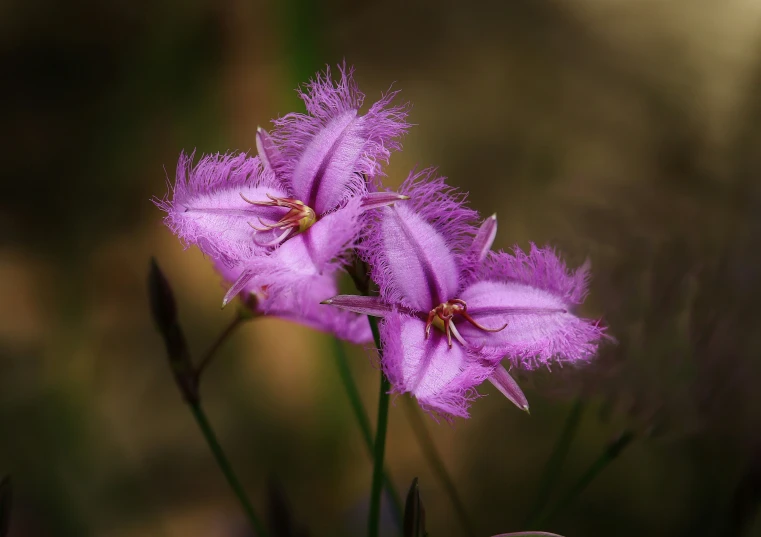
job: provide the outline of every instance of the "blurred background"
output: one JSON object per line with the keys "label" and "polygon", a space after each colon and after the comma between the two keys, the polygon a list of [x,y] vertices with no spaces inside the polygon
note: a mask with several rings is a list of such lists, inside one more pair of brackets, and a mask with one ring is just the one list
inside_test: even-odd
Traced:
{"label": "blurred background", "polygon": [[[10,536],[214,537],[247,535],[245,521],[172,381],[161,340],[150,319],[145,285],[150,256],[155,256],[173,285],[190,348],[198,357],[235,314],[218,308],[224,290],[209,261],[196,249],[186,250],[164,226],[151,198],[164,195],[180,152],[254,151],[254,128],[301,106],[293,89],[327,64],[352,64],[369,104],[393,83],[412,104],[413,128],[387,169],[389,185],[399,184],[413,165],[437,165],[483,214],[499,213],[498,248],[550,242],[575,266],[590,258],[595,278],[583,314],[603,317],[619,344],[606,347],[595,368],[522,378],[533,412],[527,417],[487,385],[471,416],[451,425],[425,420],[480,537],[524,529],[545,464],[571,410],[581,409],[578,431],[551,498],[560,498],[615,439],[628,434],[634,439],[577,498],[542,528],[570,536],[761,535],[761,315],[761,3],[753,0],[524,0],[473,2],[188,0],[155,2],[12,0],[0,4],[3,156],[0,219],[0,474],[14,475],[14,509]],[[282,321],[265,319],[247,324],[226,344],[202,384],[205,408],[255,504],[264,512],[269,483],[276,482],[298,522],[313,535],[363,535],[372,467],[340,383],[329,337]],[[387,462],[402,493],[417,475],[431,536],[464,536],[451,503],[416,442],[400,399],[391,409]],[[346,346],[368,410],[375,414],[377,371],[363,348]]]}

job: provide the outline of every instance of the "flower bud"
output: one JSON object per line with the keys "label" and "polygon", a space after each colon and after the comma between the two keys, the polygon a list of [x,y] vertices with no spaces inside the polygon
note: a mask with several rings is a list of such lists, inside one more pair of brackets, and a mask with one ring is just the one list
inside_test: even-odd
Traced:
{"label": "flower bud", "polygon": [[155,259],[152,259],[148,277],[148,289],[152,315],[158,329],[164,340],[171,368],[177,383],[186,401],[192,403],[198,402],[198,382],[196,373],[191,361],[190,355],[184,335],[177,319],[177,311],[173,293],[170,284],[160,269]]}
{"label": "flower bud", "polygon": [[418,482],[418,477],[414,478],[408,493],[405,505],[404,522],[404,537],[425,537],[427,534],[425,528],[425,511],[420,496]]}

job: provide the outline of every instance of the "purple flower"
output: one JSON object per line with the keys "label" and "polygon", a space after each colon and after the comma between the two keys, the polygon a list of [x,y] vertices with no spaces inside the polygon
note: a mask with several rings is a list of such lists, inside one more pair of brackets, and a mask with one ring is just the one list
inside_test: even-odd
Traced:
{"label": "purple flower", "polygon": [[338,296],[325,302],[348,310],[382,317],[383,368],[396,391],[413,393],[423,408],[449,416],[467,417],[467,407],[476,394],[474,388],[488,379],[518,407],[528,409],[526,398],[500,362],[505,356],[513,366],[530,369],[557,363],[586,361],[593,356],[603,331],[598,323],[576,317],[570,310],[584,299],[588,267],[570,272],[551,250],[532,247],[528,255],[489,252],[496,233],[496,215],[489,218],[477,229],[472,224],[478,214],[464,206],[464,197],[445,185],[442,178],[431,179],[431,170],[409,177],[399,192],[410,196],[410,201],[377,211],[363,237],[362,252],[371,266],[372,276],[380,289],[380,297]]}
{"label": "purple flower", "polygon": [[[242,300],[258,315],[266,315],[298,323],[323,332],[331,333],[342,339],[355,343],[365,343],[372,339],[370,328],[364,315],[339,310],[320,303],[327,298],[334,296],[339,290],[334,276],[322,275],[312,279],[310,285],[305,288],[299,288],[297,292],[287,290],[275,294],[269,293],[267,289],[258,288],[250,284],[244,287],[239,294]],[[214,267],[227,283],[238,280],[243,269],[216,262]]]}
{"label": "purple flower", "polygon": [[[365,317],[348,312],[335,315],[336,310],[318,303],[338,292],[335,274],[304,274],[303,279],[309,284],[287,288],[279,286],[274,293],[265,283],[240,278],[246,268],[246,261],[263,254],[265,249],[252,240],[251,228],[245,221],[250,217],[250,204],[242,199],[279,191],[272,175],[265,170],[259,158],[240,154],[236,156],[219,154],[203,157],[196,166],[192,166],[192,155],[181,154],[172,199],[158,202],[159,206],[169,213],[164,222],[188,245],[194,244],[213,259],[216,270],[227,284],[237,283],[226,293],[225,304],[239,295],[244,302],[254,305],[254,313],[282,318],[303,324],[319,330],[333,333],[340,338],[359,343],[372,339]],[[289,267],[283,267],[281,272],[288,274]],[[276,216],[276,209],[266,209]]]}
{"label": "purple flower", "polygon": [[381,163],[387,162],[391,151],[401,148],[397,139],[407,131],[406,107],[390,105],[397,92],[387,93],[362,116],[358,113],[365,97],[357,88],[350,71],[340,67],[340,79],[334,84],[329,70],[315,78],[300,95],[306,104],[307,114],[289,114],[275,121],[275,129],[271,135],[259,128],[256,134],[257,157],[222,155],[206,156],[193,168],[191,156],[181,155],[171,198],[156,203],[168,213],[166,223],[186,244],[195,244],[205,253],[223,264],[240,269],[238,277],[223,300],[225,304],[244,289],[266,289],[271,296],[285,291],[301,296],[295,288],[309,289],[324,276],[332,274],[342,266],[342,254],[354,245],[362,228],[363,214],[370,209],[383,206],[405,198],[393,193],[371,192],[367,182],[381,175]]}

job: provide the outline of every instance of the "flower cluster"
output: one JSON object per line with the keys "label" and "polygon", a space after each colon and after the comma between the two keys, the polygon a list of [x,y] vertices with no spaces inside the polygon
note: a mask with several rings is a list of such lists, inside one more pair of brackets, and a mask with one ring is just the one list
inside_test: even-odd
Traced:
{"label": "flower cluster", "polygon": [[204,157],[193,167],[193,155],[180,157],[172,195],[156,203],[167,212],[166,225],[188,245],[196,245],[213,260],[219,272],[231,285],[223,301],[223,306],[239,294],[256,296],[257,308],[263,313],[295,320],[356,343],[371,339],[367,322],[357,316],[320,305],[321,301],[337,293],[336,273],[343,268],[344,254],[355,246],[367,211],[401,199],[397,194],[381,192],[374,186],[392,150],[400,149],[398,138],[408,130],[407,106],[392,106],[396,92],[387,93],[364,114],[359,113],[364,97],[355,84],[351,72],[341,68],[339,81],[333,83],[329,70],[312,81],[300,95],[306,106],[307,114],[292,113],[274,121],[274,131],[256,130],[257,156],[220,154]]}
{"label": "flower cluster", "polygon": [[[476,387],[487,379],[518,407],[528,410],[527,399],[502,363],[525,369],[585,361],[593,357],[604,330],[598,323],[575,316],[572,309],[585,298],[589,267],[570,271],[552,250],[532,246],[528,254],[490,251],[498,228],[495,215],[478,224],[479,215],[465,204],[465,196],[449,186],[431,170],[411,174],[397,193],[384,190],[379,178],[392,150],[400,150],[399,138],[408,130],[407,107],[391,104],[397,93],[389,92],[363,114],[359,112],[365,95],[358,91],[350,70],[342,68],[337,82],[333,82],[329,70],[315,78],[300,94],[306,105],[307,114],[289,114],[275,121],[271,134],[260,128],[256,134],[257,155],[208,155],[193,166],[193,156],[181,155],[171,196],[156,203],[167,212],[166,223],[187,245],[196,245],[213,260],[222,277],[231,284],[223,303],[237,296],[254,297],[259,312],[288,318],[355,342],[367,341],[371,335],[364,314],[381,317],[382,366],[396,392],[413,394],[425,409],[446,416],[465,416]],[[337,278],[352,251],[366,261],[380,296],[337,295]]]}

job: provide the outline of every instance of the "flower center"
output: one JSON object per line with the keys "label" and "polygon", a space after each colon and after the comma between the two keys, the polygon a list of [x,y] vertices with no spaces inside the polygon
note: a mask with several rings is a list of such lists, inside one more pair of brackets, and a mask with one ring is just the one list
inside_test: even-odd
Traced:
{"label": "flower center", "polygon": [[467,344],[458,331],[453,321],[455,316],[459,315],[472,325],[480,330],[488,332],[499,332],[508,326],[506,322],[502,327],[490,329],[483,326],[473,319],[467,312],[467,305],[465,301],[460,299],[453,299],[430,310],[425,328],[425,339],[429,339],[431,327],[434,326],[446,334],[447,338],[448,346],[452,348],[452,334],[462,345],[467,346]]}
{"label": "flower center", "polygon": [[282,207],[290,209],[282,218],[273,224],[267,224],[263,222],[261,218],[257,218],[262,227],[257,227],[250,223],[248,224],[255,230],[261,232],[273,230],[284,230],[284,232],[271,241],[264,243],[257,242],[254,236],[254,241],[260,246],[272,246],[283,243],[289,238],[305,231],[313,225],[317,219],[314,210],[299,200],[288,198],[275,197],[269,194],[266,194],[270,201],[256,201],[250,200],[241,193],[240,194],[244,201],[253,205],[259,206]]}

